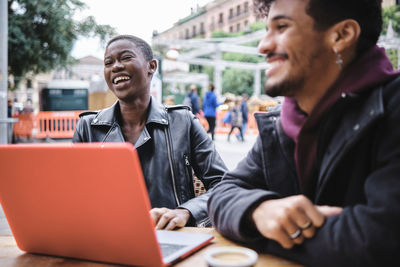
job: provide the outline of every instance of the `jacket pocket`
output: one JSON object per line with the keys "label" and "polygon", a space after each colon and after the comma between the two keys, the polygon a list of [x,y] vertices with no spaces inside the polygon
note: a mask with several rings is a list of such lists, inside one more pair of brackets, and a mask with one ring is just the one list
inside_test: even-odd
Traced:
{"label": "jacket pocket", "polygon": [[183,159],[185,168],[186,176],[187,179],[186,179],[188,187],[190,190],[191,194],[195,195],[194,194],[194,190],[193,177],[193,171],[190,163],[189,158],[187,154],[183,154]]}

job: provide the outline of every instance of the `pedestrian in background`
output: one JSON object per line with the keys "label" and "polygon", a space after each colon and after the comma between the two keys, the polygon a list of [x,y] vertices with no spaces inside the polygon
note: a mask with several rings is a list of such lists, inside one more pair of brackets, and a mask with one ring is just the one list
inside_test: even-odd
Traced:
{"label": "pedestrian in background", "polygon": [[243,142],[244,140],[242,131],[243,121],[243,116],[241,110],[241,100],[238,98],[235,99],[234,106],[233,106],[230,111],[231,113],[230,117],[231,117],[230,121],[231,125],[231,129],[229,133],[227,139],[229,143],[230,139],[230,135],[236,127],[239,131],[240,138],[239,140]]}
{"label": "pedestrian in background", "polygon": [[13,114],[12,115],[13,111],[12,113],[13,108],[12,101],[11,99],[8,99],[8,117],[11,118]]}
{"label": "pedestrian in background", "polygon": [[214,135],[216,123],[216,110],[219,105],[218,101],[217,103],[217,98],[214,92],[214,85],[210,84],[208,90],[209,88],[209,90],[204,97],[203,102],[203,109],[204,115],[208,123],[209,127],[208,131],[211,135],[212,140],[214,140]]}
{"label": "pedestrian in background", "polygon": [[[200,114],[199,102],[198,100],[197,89],[196,85],[192,84],[190,87],[190,91],[189,92],[185,97],[183,104],[191,107],[191,110],[194,115],[199,114]],[[191,101],[188,101],[189,100]]]}
{"label": "pedestrian in background", "polygon": [[[244,141],[244,137],[247,129],[248,121],[248,108],[247,106],[248,94],[244,93],[242,95],[241,105],[241,109],[243,120],[242,130],[243,140],[241,141]],[[239,141],[240,139],[240,133],[237,133],[236,136],[238,139]]]}

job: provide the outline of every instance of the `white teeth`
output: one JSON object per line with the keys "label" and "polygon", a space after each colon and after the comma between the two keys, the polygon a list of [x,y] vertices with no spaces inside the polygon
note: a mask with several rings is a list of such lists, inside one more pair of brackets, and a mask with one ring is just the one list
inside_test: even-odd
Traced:
{"label": "white teeth", "polygon": [[115,84],[117,84],[119,81],[124,80],[128,80],[131,78],[127,76],[120,76],[116,78],[115,78],[113,82]]}

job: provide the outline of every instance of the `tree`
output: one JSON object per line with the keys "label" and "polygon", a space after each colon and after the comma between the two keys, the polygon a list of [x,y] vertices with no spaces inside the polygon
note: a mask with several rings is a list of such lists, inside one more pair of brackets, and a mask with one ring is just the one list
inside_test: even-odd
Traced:
{"label": "tree", "polygon": [[382,12],[383,26],[382,30],[382,34],[386,34],[389,22],[389,20],[391,20],[394,31],[398,33],[400,32],[400,15],[398,11],[398,6],[396,5],[394,5],[383,9]]}
{"label": "tree", "polygon": [[253,71],[236,69],[232,68],[227,68],[224,72],[222,80],[222,92],[223,94],[228,92],[237,95],[239,95],[246,92],[249,96],[253,94],[253,78],[254,76]]}
{"label": "tree", "polygon": [[74,43],[80,36],[89,37],[99,37],[102,43],[111,36],[116,34],[115,29],[108,25],[98,25],[93,17],[88,17],[81,21],[77,21],[73,18],[76,12],[87,7],[84,3],[79,0],[8,0],[8,73],[14,77],[14,87],[9,89],[14,89],[24,76],[28,73],[36,74],[48,71],[61,66],[64,67],[74,62],[74,59],[70,56]]}
{"label": "tree", "polygon": [[[383,9],[382,12],[383,23],[382,34],[386,35],[390,19],[392,21],[392,25],[393,29],[396,33],[400,33],[400,14],[398,10],[398,5],[394,5]],[[397,49],[386,49],[386,53],[391,62],[395,69],[398,65],[398,53]]]}

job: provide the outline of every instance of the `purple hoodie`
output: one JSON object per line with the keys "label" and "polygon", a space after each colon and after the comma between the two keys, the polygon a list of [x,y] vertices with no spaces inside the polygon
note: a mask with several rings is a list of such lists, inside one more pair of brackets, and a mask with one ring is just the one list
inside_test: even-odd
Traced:
{"label": "purple hoodie", "polygon": [[356,93],[372,89],[393,79],[399,75],[400,71],[394,71],[391,63],[386,56],[385,49],[374,46],[358,59],[344,69],[338,79],[315,106],[309,116],[301,110],[294,98],[285,97],[282,107],[281,118],[282,127],[285,132],[296,144],[294,154],[297,171],[302,190],[305,192],[309,182],[312,178],[315,161],[320,122],[325,112],[341,97],[342,93]]}

